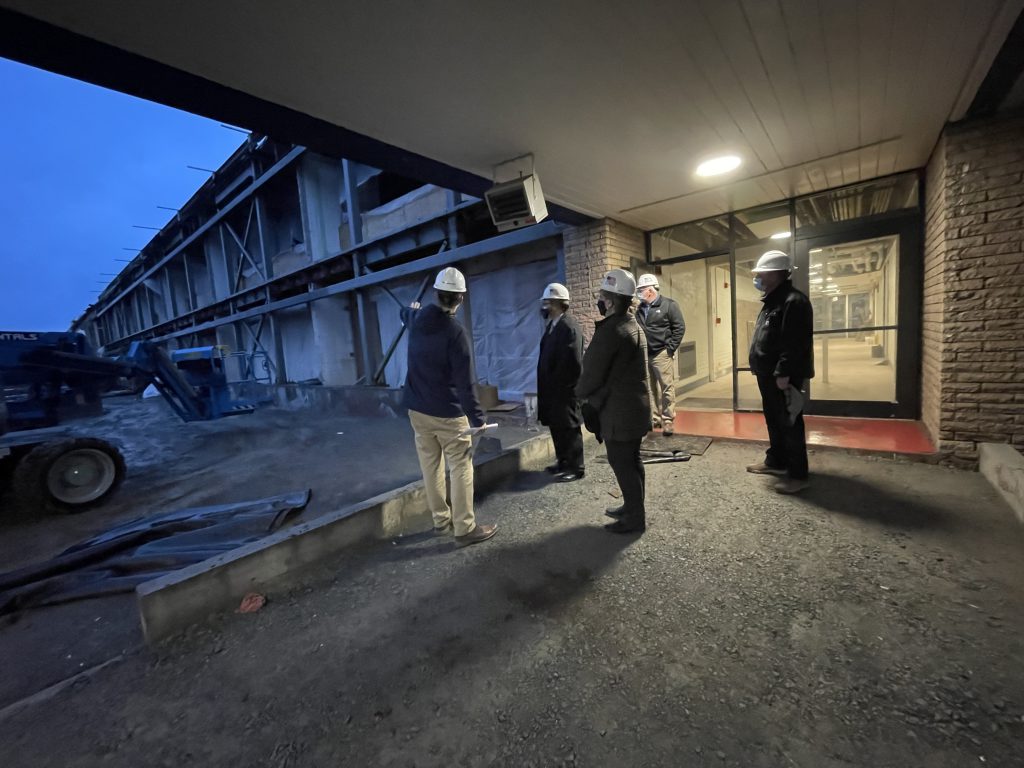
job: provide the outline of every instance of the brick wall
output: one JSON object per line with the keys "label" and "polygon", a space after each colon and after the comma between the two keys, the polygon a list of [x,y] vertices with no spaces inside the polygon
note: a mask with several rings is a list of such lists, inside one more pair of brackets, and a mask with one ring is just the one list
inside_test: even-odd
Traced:
{"label": "brick wall", "polygon": [[633,262],[646,260],[645,240],[643,232],[613,220],[604,219],[587,225],[567,229],[563,233],[563,247],[565,259],[567,284],[572,300],[572,312],[580,322],[588,343],[595,322],[598,318],[594,297],[603,276],[609,269],[622,268],[636,275],[636,270],[631,268]]}
{"label": "brick wall", "polygon": [[1024,450],[1024,116],[947,127],[929,166],[926,201],[925,308],[923,387],[924,419],[940,447],[956,463],[972,465],[977,461],[978,442],[1010,443]]}
{"label": "brick wall", "polygon": [[941,378],[942,374],[941,356],[945,307],[944,277],[946,246],[946,225],[947,219],[945,150],[946,140],[944,136],[938,144],[926,169],[925,182],[925,220],[922,330],[922,420],[934,441],[938,441],[942,398]]}

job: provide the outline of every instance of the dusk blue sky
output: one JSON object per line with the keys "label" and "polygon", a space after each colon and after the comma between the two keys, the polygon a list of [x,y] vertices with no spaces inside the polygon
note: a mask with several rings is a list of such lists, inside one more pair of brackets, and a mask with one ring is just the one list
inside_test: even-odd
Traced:
{"label": "dusk blue sky", "polygon": [[208,176],[185,166],[215,169],[245,140],[242,133],[222,127],[217,122],[5,60],[0,57],[0,148],[0,269],[0,331],[65,330],[96,297],[105,273],[116,273],[126,265],[115,260],[134,256],[123,247],[141,248],[154,233],[131,225],[162,226],[175,214],[156,206],[178,207],[187,201]]}

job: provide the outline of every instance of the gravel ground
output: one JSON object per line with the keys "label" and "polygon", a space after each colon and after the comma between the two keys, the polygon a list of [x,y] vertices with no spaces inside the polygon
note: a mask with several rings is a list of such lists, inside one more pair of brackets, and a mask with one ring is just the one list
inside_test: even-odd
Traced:
{"label": "gravel ground", "polygon": [[[104,416],[75,423],[80,432],[117,441],[129,467],[125,485],[105,504],[76,515],[41,515],[8,496],[0,499],[0,572],[47,560],[68,547],[129,520],[191,507],[249,500],[311,487],[312,501],[296,522],[344,507],[414,481],[420,477],[411,428],[406,418],[357,418],[324,411],[263,408],[253,414],[210,422],[182,423],[161,399],[108,398]],[[31,659],[14,673],[0,674],[0,708],[115,656],[142,642],[133,593],[29,611],[0,618],[0,660]],[[506,446],[537,434],[523,429],[521,411],[493,416],[504,424],[495,434]]]}
{"label": "gravel ground", "polygon": [[616,502],[610,468],[591,457],[584,482],[551,485],[541,473],[529,473],[478,502],[479,519],[501,526],[495,540],[463,550],[429,534],[364,546],[295,577],[257,615],[225,615],[152,649],[139,650],[76,687],[0,721],[0,750],[6,766],[484,766],[917,766],[1024,765],[1024,531],[980,476],[962,471],[831,453],[812,455],[813,487],[801,498],[780,497],[742,467],[760,456],[754,447],[714,443],[704,457],[648,469],[649,529],[642,537],[607,535],[601,509]]}

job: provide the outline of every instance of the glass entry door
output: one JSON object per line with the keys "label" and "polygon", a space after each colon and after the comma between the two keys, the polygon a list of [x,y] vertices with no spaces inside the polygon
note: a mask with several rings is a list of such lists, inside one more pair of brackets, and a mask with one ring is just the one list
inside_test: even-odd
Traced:
{"label": "glass entry door", "polygon": [[793,282],[810,296],[814,312],[814,341],[815,377],[810,381],[808,412],[843,416],[916,418],[919,404],[918,381],[920,350],[920,280],[918,238],[915,227],[889,224],[854,230],[844,234],[797,240],[797,268]]}
{"label": "glass entry door", "polygon": [[733,410],[733,329],[732,276],[729,253],[663,266],[660,277],[661,293],[677,301],[683,313],[686,329],[683,341],[675,357],[677,407],[684,408]]}

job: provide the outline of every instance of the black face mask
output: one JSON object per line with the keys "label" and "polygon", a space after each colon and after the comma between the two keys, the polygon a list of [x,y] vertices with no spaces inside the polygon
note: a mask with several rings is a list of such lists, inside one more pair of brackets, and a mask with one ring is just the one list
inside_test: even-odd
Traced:
{"label": "black face mask", "polygon": [[540,313],[543,319],[546,320],[550,317],[550,312],[549,308],[543,307],[545,308],[541,308]]}
{"label": "black face mask", "polygon": [[607,311],[608,307],[605,301],[602,299],[597,301],[597,309],[600,315],[604,317]]}

